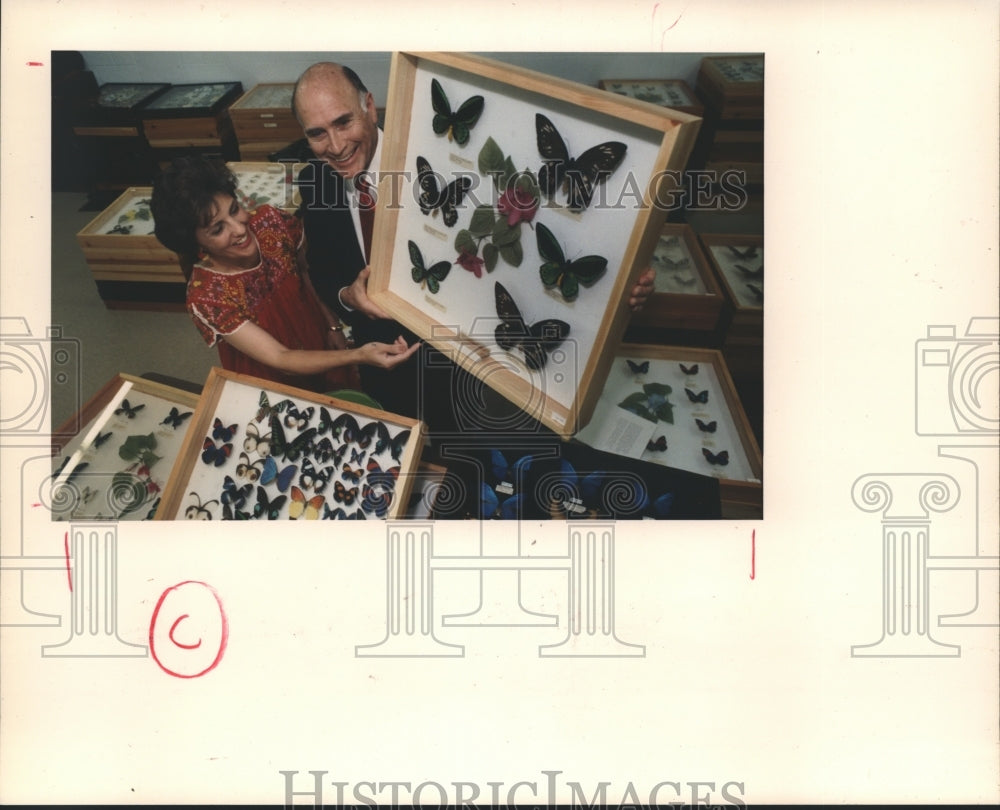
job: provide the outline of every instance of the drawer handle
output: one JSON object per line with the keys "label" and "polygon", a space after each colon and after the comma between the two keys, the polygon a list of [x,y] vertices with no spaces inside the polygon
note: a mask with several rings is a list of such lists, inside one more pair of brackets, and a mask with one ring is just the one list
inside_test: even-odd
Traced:
{"label": "drawer handle", "polygon": [[265,123],[263,124],[264,128],[277,128],[278,124],[276,123]]}
{"label": "drawer handle", "polygon": [[271,119],[269,118],[274,118],[274,114],[272,113],[261,113],[259,118],[266,118]]}

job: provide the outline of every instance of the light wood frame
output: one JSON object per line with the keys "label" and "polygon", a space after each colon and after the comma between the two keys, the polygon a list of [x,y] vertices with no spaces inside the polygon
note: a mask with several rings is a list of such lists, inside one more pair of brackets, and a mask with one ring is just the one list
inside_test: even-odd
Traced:
{"label": "light wood frame", "polygon": [[[392,64],[369,284],[370,297],[402,323],[559,435],[570,435],[588,420],[611,359],[605,347],[617,345],[627,323],[629,290],[647,265],[667,214],[667,206],[655,203],[668,199],[692,148],[700,122],[696,117],[489,59],[454,53],[395,53]],[[480,179],[479,200],[495,204],[491,179],[478,174],[477,155],[489,135],[520,170],[542,166],[535,141],[535,113],[545,113],[558,127],[572,155],[615,134],[634,154],[607,179],[603,191],[607,200],[617,200],[625,182],[635,193],[624,206],[591,207],[581,214],[571,214],[543,198],[531,227],[544,223],[558,238],[569,260],[588,252],[608,257],[608,271],[594,288],[583,290],[571,307],[551,298],[540,282],[534,232],[521,223],[524,260],[516,270],[500,260],[495,271],[476,278],[455,263],[438,296],[423,294],[412,281],[407,242],[417,236],[426,264],[458,257],[452,242],[472,212],[461,213],[455,229],[441,229],[440,220],[422,216],[414,193],[416,156],[424,156],[445,179],[456,164]],[[558,317],[571,325],[570,337],[541,372],[528,370],[519,355],[499,349],[492,335],[497,324],[493,281],[499,281],[511,293],[527,323]],[[431,131],[430,79],[439,79],[454,109],[474,93],[486,96],[486,107],[466,146],[459,147]]]}

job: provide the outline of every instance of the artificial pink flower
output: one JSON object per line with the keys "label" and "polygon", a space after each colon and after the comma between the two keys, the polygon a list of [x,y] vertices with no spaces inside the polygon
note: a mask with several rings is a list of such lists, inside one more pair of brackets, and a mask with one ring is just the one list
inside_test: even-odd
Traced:
{"label": "artificial pink flower", "polygon": [[484,265],[484,260],[477,255],[463,250],[457,258],[457,263],[467,270],[473,273],[477,278],[481,277]]}
{"label": "artificial pink flower", "polygon": [[506,215],[508,227],[512,227],[519,222],[529,222],[533,219],[538,207],[538,200],[528,191],[516,187],[505,191],[498,201],[498,209],[502,217]]}

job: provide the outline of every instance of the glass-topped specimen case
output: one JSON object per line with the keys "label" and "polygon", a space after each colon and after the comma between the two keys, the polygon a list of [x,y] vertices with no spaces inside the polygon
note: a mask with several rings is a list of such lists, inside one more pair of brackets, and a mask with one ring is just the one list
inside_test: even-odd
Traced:
{"label": "glass-topped specimen case", "polygon": [[406,514],[423,444],[423,423],[344,400],[316,394],[216,368],[210,372],[175,469],[165,491],[156,519],[270,519],[293,520],[397,518]]}
{"label": "glass-topped specimen case", "polygon": [[650,262],[656,274],[653,293],[640,311],[632,314],[631,325],[651,328],[708,331],[714,330],[718,324],[724,300],[721,291],[694,231],[687,224],[667,224],[663,228]]}
{"label": "glass-topped specimen case", "polygon": [[295,163],[243,162],[233,162],[226,164],[237,178],[237,189],[242,205],[250,211],[262,204],[267,204],[294,214],[301,202],[301,196],[295,183],[297,177],[304,164]]}
{"label": "glass-topped specimen case", "polygon": [[623,343],[616,354],[592,421],[575,438],[601,450],[719,479],[723,517],[762,517],[762,456],[722,354],[718,350]]}
{"label": "glass-topped specimen case", "polygon": [[[106,83],[99,88],[96,104],[81,111],[79,119],[74,127],[74,132],[78,135],[137,135],[141,109],[167,91],[171,85],[167,83]],[[129,132],[113,132],[107,128],[127,127]]]}
{"label": "glass-topped specimen case", "polygon": [[396,53],[392,63],[369,292],[383,309],[545,426],[567,436],[587,421],[611,359],[605,347],[617,345],[629,317],[628,294],[652,255],[661,230],[676,177],[686,162],[700,122],[696,117],[532,71],[471,55]]}
{"label": "glass-topped specimen case", "polygon": [[242,161],[254,161],[267,160],[269,155],[289,145],[303,136],[301,127],[291,111],[291,100],[294,82],[282,83],[265,83],[257,85],[242,96],[230,106],[229,111],[239,145]]}
{"label": "glass-topped specimen case", "polygon": [[764,252],[763,235],[715,234],[700,234],[702,245],[727,299],[733,310],[734,324],[743,327],[757,327],[762,329],[764,302]]}
{"label": "glass-topped specimen case", "polygon": [[229,105],[243,92],[241,82],[216,82],[214,83],[175,85],[142,109],[143,130],[147,140],[153,149],[178,150],[189,149],[220,148],[224,154],[233,158],[238,157],[236,140],[228,110]]}
{"label": "glass-topped specimen case", "polygon": [[704,106],[686,82],[680,79],[601,79],[597,85],[604,90],[691,114],[700,117],[704,114]]}
{"label": "glass-topped specimen case", "polygon": [[168,91],[160,95],[145,106],[144,111],[145,117],[198,117],[214,115],[238,98],[242,91],[241,82],[213,82],[211,83],[183,84],[171,86]]}
{"label": "glass-topped specimen case", "polygon": [[723,119],[763,120],[764,115],[764,53],[703,57],[696,82],[696,90],[714,116]]}
{"label": "glass-topped specimen case", "polygon": [[105,385],[69,423],[83,426],[75,435],[68,435],[65,427],[55,431],[61,441],[55,448],[50,494],[52,518],[56,520],[149,520],[154,516],[191,421],[198,399],[198,395],[126,374],[119,374]]}

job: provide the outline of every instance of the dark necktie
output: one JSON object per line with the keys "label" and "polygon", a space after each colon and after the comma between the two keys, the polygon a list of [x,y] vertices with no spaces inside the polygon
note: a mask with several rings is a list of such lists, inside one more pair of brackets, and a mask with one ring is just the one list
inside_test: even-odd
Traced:
{"label": "dark necktie", "polygon": [[374,215],[375,199],[372,187],[366,176],[362,176],[357,181],[359,211],[366,261],[370,259]]}

